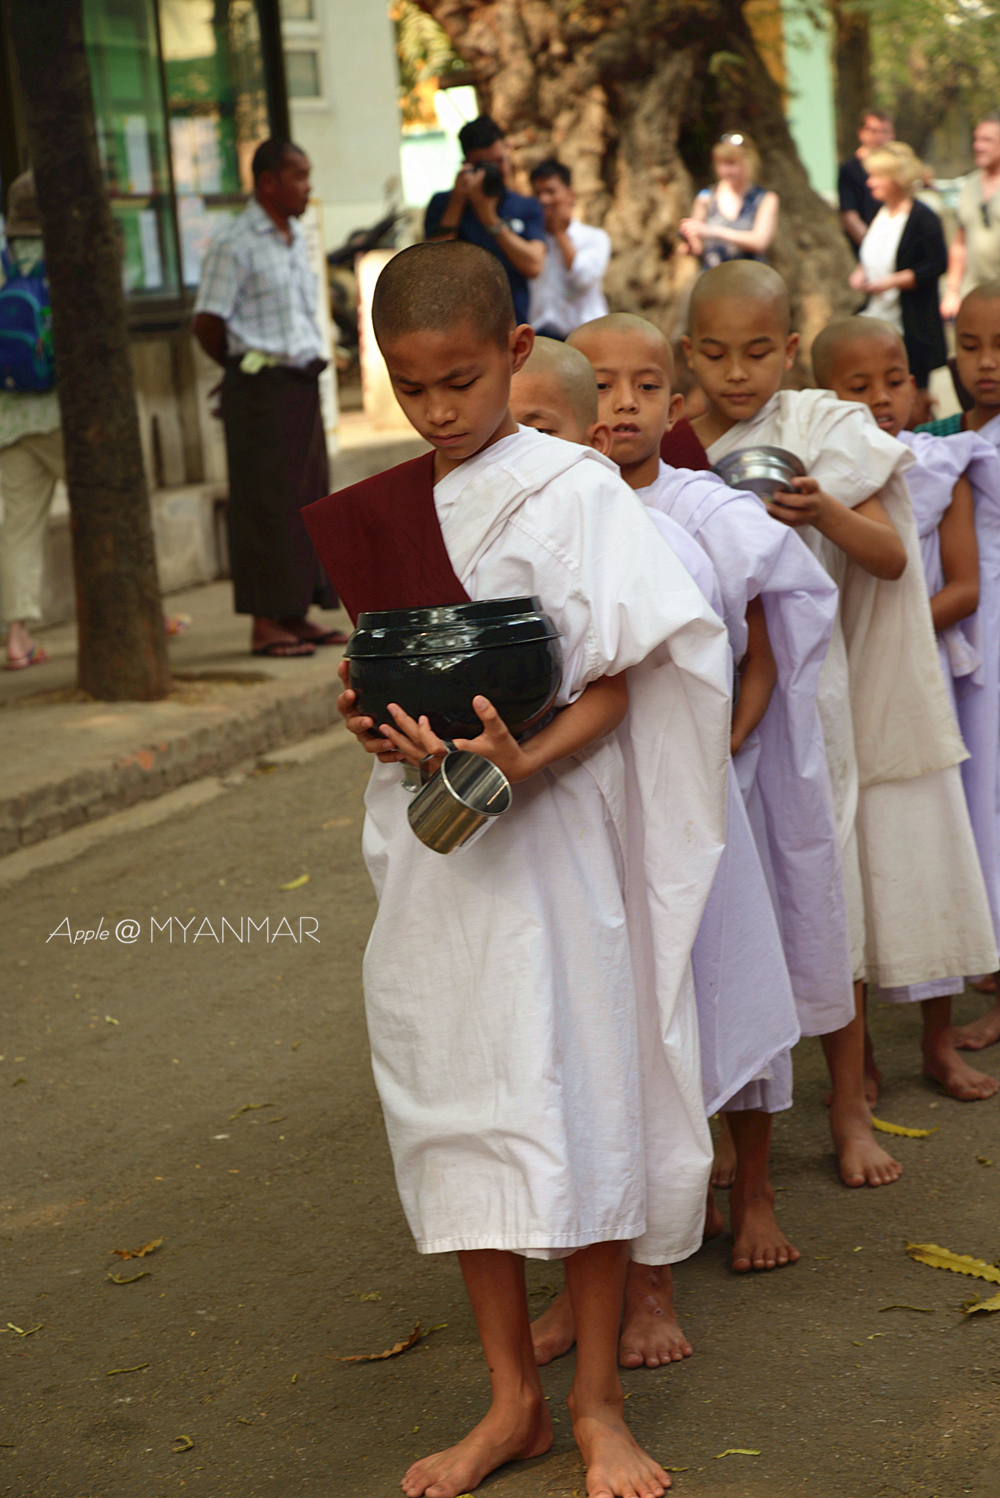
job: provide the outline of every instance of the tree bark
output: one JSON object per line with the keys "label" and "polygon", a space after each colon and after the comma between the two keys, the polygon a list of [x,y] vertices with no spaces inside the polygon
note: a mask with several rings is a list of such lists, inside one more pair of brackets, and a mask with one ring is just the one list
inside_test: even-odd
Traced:
{"label": "tree bark", "polygon": [[844,7],[838,0],[831,0],[831,10],[835,31],[835,54],[836,108],[839,160],[845,161],[858,147],[857,135],[862,110],[873,105],[871,70],[870,18],[867,11]]}
{"label": "tree bark", "polygon": [[13,43],[20,74],[52,300],[53,334],[71,516],[78,627],[78,679],[80,687],[100,699],[154,700],[167,694],[170,680],[148,496],[140,445],[119,250],[99,160],[88,64],[84,45],[80,0],[9,0]]}
{"label": "tree bark", "polygon": [[833,316],[850,314],[857,300],[846,285],[854,263],[834,212],[810,187],[786,124],[780,93],[755,46],[739,0],[579,0],[570,6],[542,0],[417,0],[447,32],[457,53],[475,74],[480,103],[508,133],[518,166],[526,170],[552,154],[571,168],[583,219],[607,229],[615,250],[605,285],[611,306],[648,317],[672,336],[696,267],[689,258],[675,255],[678,221],[688,214],[696,189],[711,181],[711,147],[722,131],[743,128],[755,138],[762,160],[761,184],[777,191],[782,202],[779,229],[769,258],[790,284],[795,321],[806,351],[817,331]]}

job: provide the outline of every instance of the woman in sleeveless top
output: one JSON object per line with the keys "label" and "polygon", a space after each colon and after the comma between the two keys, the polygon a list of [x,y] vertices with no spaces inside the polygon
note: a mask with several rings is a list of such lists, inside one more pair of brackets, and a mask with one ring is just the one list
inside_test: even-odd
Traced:
{"label": "woman in sleeveless top", "polygon": [[722,135],[712,152],[717,179],[714,186],[698,193],[690,216],[680,222],[678,252],[698,255],[703,271],[727,260],[742,258],[763,260],[776,232],[779,201],[776,192],[765,190],[756,184],[760,162],[753,140],[743,132]]}

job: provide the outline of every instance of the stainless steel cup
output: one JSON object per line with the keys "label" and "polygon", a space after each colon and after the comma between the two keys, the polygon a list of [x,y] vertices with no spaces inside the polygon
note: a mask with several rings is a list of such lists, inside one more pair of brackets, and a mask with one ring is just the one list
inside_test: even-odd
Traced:
{"label": "stainless steel cup", "polygon": [[409,823],[416,836],[433,851],[446,854],[471,846],[512,803],[512,787],[506,776],[486,758],[473,752],[451,749],[439,768],[412,800],[407,811]]}

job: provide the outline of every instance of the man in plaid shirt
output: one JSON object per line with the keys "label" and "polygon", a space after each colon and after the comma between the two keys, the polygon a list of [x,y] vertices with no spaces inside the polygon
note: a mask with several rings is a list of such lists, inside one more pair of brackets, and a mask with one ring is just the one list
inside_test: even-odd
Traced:
{"label": "man in plaid shirt", "polygon": [[343,643],[345,634],[325,630],[305,618],[311,604],[337,608],[337,596],[324,573],[299,515],[300,508],[329,492],[328,467],[317,380],[325,365],[315,311],[317,289],[298,219],[308,206],[311,164],[303,151],[288,141],[267,140],[256,151],[252,165],[256,191],[246,210],[216,234],[205,258],[195,310],[194,333],[206,353],[223,367],[222,414],[226,435],[230,492],[230,537],[235,611],[253,615],[251,650],[258,656],[312,655],[317,645]]}

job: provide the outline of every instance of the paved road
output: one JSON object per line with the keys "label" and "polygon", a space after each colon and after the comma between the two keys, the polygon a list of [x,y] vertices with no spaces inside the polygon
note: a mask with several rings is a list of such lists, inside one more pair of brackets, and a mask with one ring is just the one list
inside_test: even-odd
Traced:
{"label": "paved road", "polygon": [[[416,1256],[400,1215],[365,1047],[359,972],[373,902],[358,852],[365,767],[351,745],[303,765],[254,775],[216,799],[33,874],[5,890],[0,1081],[0,1321],[22,1329],[0,1334],[0,1494],[21,1498],[291,1498],[390,1498],[413,1457],[456,1438],[483,1407],[487,1384],[454,1261]],[[949,1498],[1000,1494],[1000,1316],[961,1317],[975,1282],[910,1263],[903,1240],[933,1241],[990,1261],[1000,1256],[1000,1100],[965,1106],[940,1097],[915,1078],[916,1015],[899,1007],[874,1016],[889,1087],[882,1116],[939,1131],[927,1140],[900,1140],[904,1181],[881,1191],[848,1192],[837,1184],[826,1140],[817,1046],[799,1047],[799,1106],[779,1121],[774,1168],[785,1225],[805,1254],[798,1268],[742,1280],[727,1273],[725,1240],[710,1245],[677,1274],[683,1322],[698,1351],[683,1367],[625,1375],[633,1426],[692,1498]],[[571,1498],[583,1479],[564,1415],[553,1454],[483,1485],[490,1498]],[[395,1360],[351,1365],[337,1357],[384,1350],[419,1324],[434,1334]],[[544,1374],[553,1408],[558,1411],[573,1370],[568,1358]],[[535,1307],[544,1306],[558,1271],[537,1263],[528,1270]],[[102,917],[108,938],[72,943],[55,932],[96,930]],[[163,1245],[140,1260],[113,1256],[158,1239]],[[734,1446],[761,1454],[716,1458]],[[279,890],[305,872],[309,883]]]}

